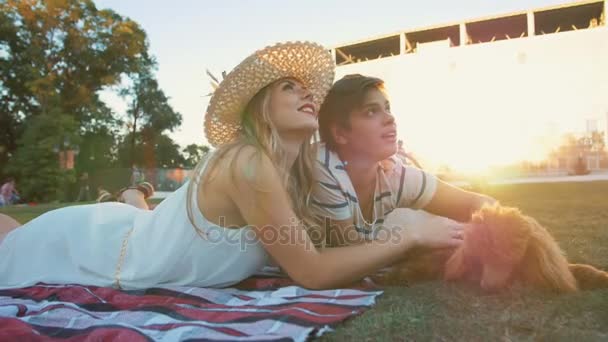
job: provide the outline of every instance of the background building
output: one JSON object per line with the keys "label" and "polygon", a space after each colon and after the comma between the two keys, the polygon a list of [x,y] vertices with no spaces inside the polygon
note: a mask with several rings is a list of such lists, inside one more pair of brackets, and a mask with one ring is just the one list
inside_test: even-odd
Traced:
{"label": "background building", "polygon": [[[337,78],[354,72],[379,77],[385,80],[391,99],[391,105],[397,118],[399,136],[406,141],[406,145],[433,168],[443,164],[462,171],[480,171],[490,166],[510,164],[524,160],[543,161],[558,145],[554,136],[550,143],[542,136],[546,126],[552,125],[557,134],[586,131],[585,118],[601,118],[608,110],[608,31],[605,21],[607,1],[577,1],[554,7],[533,9],[423,28],[407,30],[337,46],[332,49],[338,66]],[[602,125],[596,121],[596,125],[608,131],[608,124]]]}

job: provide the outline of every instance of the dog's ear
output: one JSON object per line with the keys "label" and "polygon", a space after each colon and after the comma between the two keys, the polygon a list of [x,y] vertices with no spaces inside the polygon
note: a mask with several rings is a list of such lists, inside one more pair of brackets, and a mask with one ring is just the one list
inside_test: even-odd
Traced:
{"label": "dog's ear", "polygon": [[474,214],[469,228],[465,233],[465,254],[477,260],[480,271],[480,286],[485,289],[498,289],[506,286],[524,259],[530,238],[531,228],[517,209],[498,205],[485,206]]}
{"label": "dog's ear", "polygon": [[515,268],[524,258],[533,228],[528,220],[518,209],[509,207],[504,207],[497,205],[492,206],[485,206],[474,215],[473,220],[473,228],[469,240],[474,244],[474,248],[477,250],[482,263],[486,260],[495,262],[499,260],[502,265],[510,264]]}

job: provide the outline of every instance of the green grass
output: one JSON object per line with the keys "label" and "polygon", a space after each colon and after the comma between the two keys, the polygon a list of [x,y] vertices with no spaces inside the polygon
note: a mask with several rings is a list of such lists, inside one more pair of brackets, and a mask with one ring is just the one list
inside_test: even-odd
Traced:
{"label": "green grass", "polygon": [[67,206],[79,204],[86,204],[84,203],[53,203],[51,204],[40,204],[32,206],[26,205],[17,205],[0,209],[0,213],[6,214],[12,217],[18,221],[23,224],[40,215],[48,211]]}
{"label": "green grass", "polygon": [[[40,215],[48,211],[68,206],[88,204],[96,203],[94,202],[80,202],[78,203],[74,202],[72,203],[62,203],[40,204],[34,206],[24,205],[18,205],[4,208],[0,208],[0,213],[6,214],[14,218],[19,222],[23,224]],[[152,199],[147,201],[150,203],[158,203],[162,200],[156,199]]]}
{"label": "green grass", "polygon": [[[492,341],[608,341],[608,290],[589,291],[566,295],[558,295],[518,288],[500,294],[485,294],[461,284],[446,284],[438,281],[418,284],[408,287],[388,287],[372,309],[338,327],[335,333],[325,335],[321,341],[361,340],[372,341]],[[608,270],[608,182],[590,182],[586,183],[564,183],[490,186],[484,191],[500,200],[502,204],[520,207],[523,212],[534,217],[552,232],[572,262],[589,263]]]}
{"label": "green grass", "polygon": [[[321,341],[361,340],[372,341],[517,341],[608,341],[608,289],[565,295],[558,295],[518,288],[500,294],[485,294],[466,286],[458,284],[445,284],[438,281],[418,284],[407,287],[388,287],[372,309],[336,328],[335,332],[322,336]],[[520,207],[523,212],[534,217],[552,232],[572,262],[589,263],[608,270],[608,182],[589,182],[585,183],[567,183],[489,186],[484,191],[507,205]],[[66,205],[41,205],[34,207],[16,207],[0,210],[24,222],[46,211]]]}

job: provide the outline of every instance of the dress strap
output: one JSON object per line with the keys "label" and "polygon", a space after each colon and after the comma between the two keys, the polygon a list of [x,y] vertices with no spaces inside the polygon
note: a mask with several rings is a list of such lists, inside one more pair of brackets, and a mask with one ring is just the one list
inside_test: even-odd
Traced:
{"label": "dress strap", "polygon": [[212,158],[213,153],[211,152],[206,154],[203,158],[198,164],[193,171],[188,185],[186,203],[187,212],[189,220],[198,235],[206,241],[208,237],[206,232],[198,226],[197,221],[194,217],[193,204],[196,203],[197,205],[196,210],[200,210],[198,207],[198,199],[197,199],[199,184],[201,183],[201,179],[202,175],[205,170],[208,163]]}

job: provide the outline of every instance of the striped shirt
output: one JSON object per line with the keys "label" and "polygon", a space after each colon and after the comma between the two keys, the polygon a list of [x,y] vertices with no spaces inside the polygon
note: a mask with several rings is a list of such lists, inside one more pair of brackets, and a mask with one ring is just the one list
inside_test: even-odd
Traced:
{"label": "striped shirt", "polygon": [[374,236],[374,232],[384,223],[385,216],[397,208],[410,208],[415,209],[424,208],[430,201],[434,195],[438,181],[434,176],[414,167],[406,166],[397,156],[392,156],[387,170],[379,162],[378,166],[373,207],[373,219],[370,223],[364,219],[355,190],[345,168],[345,164],[335,152],[328,150],[324,144],[320,143],[317,149],[317,157],[313,170],[314,181],[313,185],[312,202],[316,214],[321,217],[330,218],[334,220],[344,220],[352,218],[356,230],[361,234]]}

